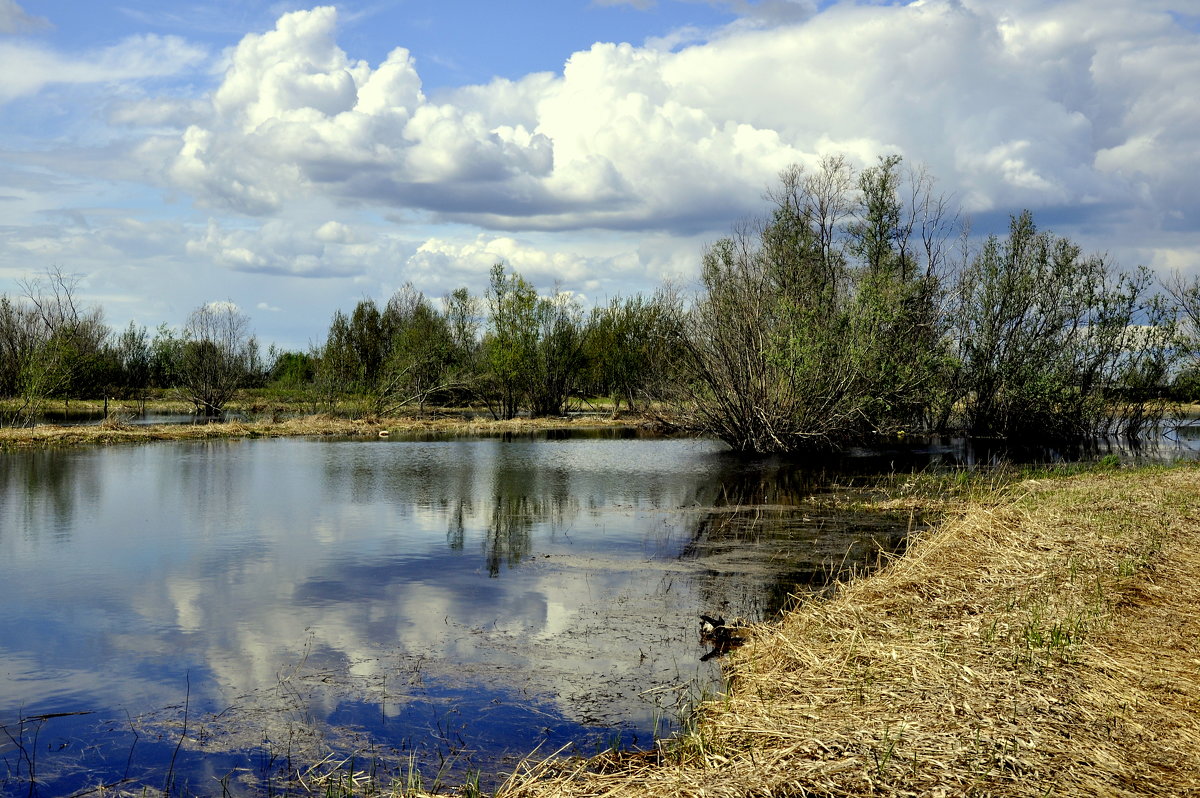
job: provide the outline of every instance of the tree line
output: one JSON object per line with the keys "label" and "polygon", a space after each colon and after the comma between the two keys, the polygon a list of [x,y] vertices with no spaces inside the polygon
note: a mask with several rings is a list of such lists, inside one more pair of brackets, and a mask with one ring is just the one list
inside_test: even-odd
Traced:
{"label": "tree line", "polygon": [[423,412],[428,405],[478,406],[497,419],[510,419],[523,412],[535,416],[562,415],[572,398],[610,397],[615,408],[637,409],[645,400],[663,395],[661,381],[673,372],[672,351],[679,346],[674,332],[681,312],[678,297],[665,288],[650,297],[615,298],[586,312],[579,298],[561,289],[543,297],[525,278],[498,262],[491,270],[489,284],[481,297],[462,287],[436,303],[408,284],[380,307],[371,299],[361,300],[349,314],[336,311],[323,343],[306,353],[289,353],[277,375],[280,385],[299,390],[318,411],[337,412],[351,406],[380,417],[408,407]]}
{"label": "tree line", "polygon": [[1129,271],[1037,226],[1030,212],[1012,217],[1008,232],[973,246],[962,216],[929,175],[891,156],[857,171],[842,157],[828,157],[812,170],[791,166],[768,192],[769,214],[740,224],[704,251],[699,289],[689,295],[666,284],[649,296],[617,297],[588,311],[577,296],[559,289],[544,295],[520,275],[497,262],[479,296],[463,287],[435,301],[408,284],[383,304],[364,298],[350,312],[336,311],[322,340],[301,352],[260,351],[246,316],[231,305],[206,305],[193,312],[182,329],[107,328],[100,308],[79,306],[75,281],[57,270],[22,284],[19,297],[0,296],[0,395],[16,399],[23,419],[31,419],[47,400],[108,396],[141,400],[152,392],[186,398],[200,414],[217,415],[240,389],[266,388],[320,412],[382,416],[432,406],[478,407],[496,418],[562,414],[573,400],[610,397],[614,408],[653,409],[665,423],[721,438],[737,449],[764,452],[826,449],[917,432],[958,431],[981,436],[1066,439],[1109,434],[1135,435],[1161,419],[1166,400],[1196,398],[1200,382],[1200,278],[1159,284],[1144,267]]}
{"label": "tree line", "polygon": [[650,297],[617,298],[587,312],[578,298],[561,289],[542,297],[526,279],[497,263],[482,297],[461,288],[435,302],[408,284],[381,306],[364,298],[348,313],[336,310],[322,341],[305,351],[262,350],[252,332],[249,318],[230,303],[215,303],[194,309],[180,331],[161,324],[153,333],[132,323],[120,332],[106,326],[102,309],[79,304],[77,279],[56,270],[23,282],[20,296],[0,295],[0,397],[15,401],[14,423],[32,423],[51,400],[112,398],[144,402],[150,395],[190,401],[198,415],[217,417],[240,391],[259,388],[316,412],[384,417],[408,408],[423,412],[431,405],[481,407],[498,419],[563,413],[571,399],[611,397],[615,408],[634,409],[657,391],[654,386],[669,371],[667,348],[674,339],[667,331],[680,314],[676,296],[665,289]]}
{"label": "tree line", "polygon": [[1173,281],[1164,292],[1146,268],[1123,272],[1104,256],[1084,254],[1077,244],[1039,229],[1028,211],[1012,218],[1007,236],[990,236],[973,252],[960,216],[926,172],[906,169],[894,155],[858,173],[841,157],[827,158],[812,172],[793,166],[769,195],[772,214],[709,246],[703,260],[703,289],[685,318],[683,397],[675,403],[693,428],[709,430],[740,450],[781,451],[828,448],[916,431],[949,431],[1013,439],[1073,439],[1096,435],[1136,435],[1160,420],[1172,387],[1194,375],[1200,282]]}
{"label": "tree line", "polygon": [[78,279],[56,268],[21,283],[22,293],[15,297],[0,294],[0,396],[12,402],[11,420],[17,424],[33,423],[51,400],[114,398],[144,403],[152,392],[191,402],[199,415],[219,415],[225,405],[242,389],[265,385],[271,367],[265,362],[247,316],[228,303],[214,303],[194,309],[180,331],[161,324],[153,334],[133,323],[118,331],[106,326],[101,307],[83,305],[78,298]]}

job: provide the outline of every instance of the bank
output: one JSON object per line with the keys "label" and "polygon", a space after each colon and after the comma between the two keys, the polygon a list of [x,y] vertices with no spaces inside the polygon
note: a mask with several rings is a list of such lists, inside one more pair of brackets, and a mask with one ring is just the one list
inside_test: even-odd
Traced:
{"label": "bank", "polygon": [[135,424],[113,419],[85,425],[40,424],[35,426],[0,428],[0,450],[44,446],[130,443],[170,440],[298,436],[387,437],[394,435],[451,434],[459,435],[516,433],[566,429],[639,426],[650,423],[627,414],[621,417],[602,415],[498,420],[460,414],[434,414],[423,416],[370,418],[348,418],[326,415],[313,415],[206,423],[156,424]]}
{"label": "bank", "polygon": [[700,706],[687,732],[647,753],[611,753],[592,759],[531,762],[497,793],[510,798],[601,796],[933,795],[1056,796],[1200,795],[1200,467],[1188,465],[1170,468],[1118,469],[1063,478],[1025,480],[949,511],[945,521],[916,540],[906,555],[874,575],[849,584],[832,597],[805,603],[778,623],[762,625],[728,661],[729,692]]}

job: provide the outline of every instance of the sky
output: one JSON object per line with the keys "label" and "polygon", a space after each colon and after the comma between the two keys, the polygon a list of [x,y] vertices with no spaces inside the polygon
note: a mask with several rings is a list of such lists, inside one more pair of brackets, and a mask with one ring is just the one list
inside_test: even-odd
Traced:
{"label": "sky", "polygon": [[783,168],[841,154],[860,169],[891,153],[930,171],[980,234],[1005,231],[1009,216],[1030,208],[1039,224],[1129,268],[1144,264],[1163,274],[1200,275],[1200,0],[917,0],[911,3],[828,0],[524,0],[505,3],[423,0],[360,0],[325,6],[253,0],[204,1],[0,0],[0,293],[20,294],[22,281],[53,268],[78,277],[78,296],[103,307],[109,325],[181,325],[193,308],[230,301],[248,314],[261,341],[297,350],[321,342],[333,313],[368,297],[382,303],[407,282],[434,298],[463,285],[482,293],[491,265],[501,259],[543,291],[570,290],[588,304],[653,289],[665,279],[694,285],[704,247],[768,207],[763,196]]}

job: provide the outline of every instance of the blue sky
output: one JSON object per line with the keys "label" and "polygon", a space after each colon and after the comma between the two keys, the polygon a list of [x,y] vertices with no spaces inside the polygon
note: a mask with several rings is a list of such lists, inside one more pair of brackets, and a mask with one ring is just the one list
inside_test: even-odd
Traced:
{"label": "blue sky", "polygon": [[557,284],[592,302],[695,277],[702,247],[764,207],[762,194],[782,167],[843,153],[859,168],[890,152],[927,167],[982,231],[1002,229],[1009,214],[1030,207],[1040,223],[1122,263],[1196,274],[1200,266],[1200,27],[1194,0],[920,0],[911,4],[793,0],[596,0],[495,3],[371,0],[326,6],[221,0],[197,3],[0,0],[0,293],[19,293],[19,280],[53,266],[80,276],[80,293],[104,307],[110,324],[180,324],[191,309],[208,302],[231,300],[251,316],[260,339],[299,349],[321,338],[332,313],[367,296],[382,301],[407,281],[435,298],[460,285],[482,291],[490,264],[502,258],[545,291]]}

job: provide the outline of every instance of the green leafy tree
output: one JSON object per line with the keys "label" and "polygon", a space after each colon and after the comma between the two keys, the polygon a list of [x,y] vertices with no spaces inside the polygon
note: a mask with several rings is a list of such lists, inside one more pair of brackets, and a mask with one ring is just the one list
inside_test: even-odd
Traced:
{"label": "green leafy tree", "polygon": [[849,305],[849,339],[857,349],[853,353],[864,424],[874,433],[920,428],[931,424],[945,389],[945,369],[948,353],[940,273],[943,236],[928,237],[928,229],[954,230],[932,214],[945,213],[945,203],[933,200],[932,183],[923,173],[902,172],[900,156],[887,156],[859,175],[856,219],[848,226],[848,247],[855,264],[852,272],[853,298]]}
{"label": "green leafy tree", "polygon": [[586,340],[586,360],[592,392],[610,396],[614,404],[614,412],[619,411],[623,401],[631,411],[644,399],[659,398],[677,370],[680,309],[677,295],[668,288],[662,288],[650,299],[640,295],[626,298],[613,298],[607,306],[594,308],[589,319]]}
{"label": "green leafy tree", "polygon": [[571,395],[579,386],[584,372],[586,331],[582,309],[574,297],[557,289],[553,296],[538,298],[534,306],[535,338],[533,356],[526,369],[526,388],[531,416],[562,415]]}
{"label": "green leafy tree", "polygon": [[1013,438],[1070,438],[1112,432],[1133,433],[1156,421],[1152,394],[1162,395],[1173,357],[1175,333],[1163,302],[1147,294],[1152,281],[1147,270],[1119,274],[1104,257],[1086,256],[1074,242],[1038,230],[1029,211],[1011,219],[1007,238],[991,237],[961,276],[954,315],[961,371],[955,377],[966,429],[972,434]]}
{"label": "green leafy tree", "polygon": [[587,331],[582,310],[577,299],[558,289],[551,297],[539,297],[535,289],[519,273],[507,274],[503,263],[493,265],[487,297],[488,327],[481,344],[479,393],[495,418],[513,418],[524,405],[533,416],[562,414],[569,398],[582,382],[585,367],[585,343]]}
{"label": "green leafy tree", "polygon": [[35,311],[6,295],[0,295],[0,396],[9,397],[19,396],[21,389],[21,376],[24,366],[38,345],[39,337],[39,326]]}
{"label": "green leafy tree", "polygon": [[422,413],[431,396],[446,392],[455,384],[455,341],[449,320],[438,312],[423,294],[408,283],[390,299],[382,318],[382,327],[389,337],[383,364],[373,392],[376,413],[389,413],[409,404],[417,403]]}
{"label": "green leafy tree", "polygon": [[180,336],[166,324],[162,323],[156,329],[150,344],[150,385],[158,389],[169,389],[174,387],[178,380],[182,341]]}
{"label": "green leafy tree", "polygon": [[307,387],[314,379],[316,366],[314,359],[309,353],[292,351],[273,352],[272,364],[269,374],[269,381],[271,385],[279,389],[293,391]]}
{"label": "green leafy tree", "polygon": [[443,311],[450,340],[450,350],[448,354],[448,363],[451,375],[449,392],[451,396],[465,398],[474,397],[483,377],[483,353],[479,334],[481,323],[481,301],[471,295],[466,287],[461,287],[443,297]]}
{"label": "green leafy tree", "polygon": [[347,342],[353,354],[356,366],[355,384],[358,391],[368,393],[372,391],[380,378],[380,371],[388,357],[389,333],[385,326],[383,317],[374,301],[366,298],[357,304],[350,316],[347,331]]}
{"label": "green leafy tree", "polygon": [[137,326],[134,322],[130,323],[116,339],[113,349],[113,358],[116,362],[119,375],[118,382],[121,392],[125,398],[133,399],[139,402],[143,411],[151,378],[153,353],[146,328]]}
{"label": "green leafy tree", "polygon": [[314,348],[310,355],[315,364],[312,386],[313,409],[325,412],[334,412],[347,395],[356,390],[361,379],[361,367],[351,338],[349,318],[339,310],[334,312],[324,345]]}
{"label": "green leafy tree", "polygon": [[856,176],[843,158],[826,158],[813,174],[796,166],[781,173],[780,185],[767,194],[774,204],[770,217],[758,225],[746,224],[705,251],[702,273],[703,289],[687,318],[686,351],[687,379],[681,380],[678,406],[687,425],[713,433],[740,450],[775,451],[828,448],[924,423],[929,416],[947,357],[938,278],[944,233],[954,227],[937,216],[946,214],[947,204],[931,199],[931,183],[918,173],[902,173],[898,158],[887,158]]}
{"label": "green leafy tree", "polygon": [[517,415],[530,380],[529,373],[535,358],[538,331],[537,294],[533,287],[518,274],[506,274],[504,264],[496,262],[491,271],[490,285],[486,297],[489,327],[482,340],[482,373],[480,394],[495,419],[511,419]]}

